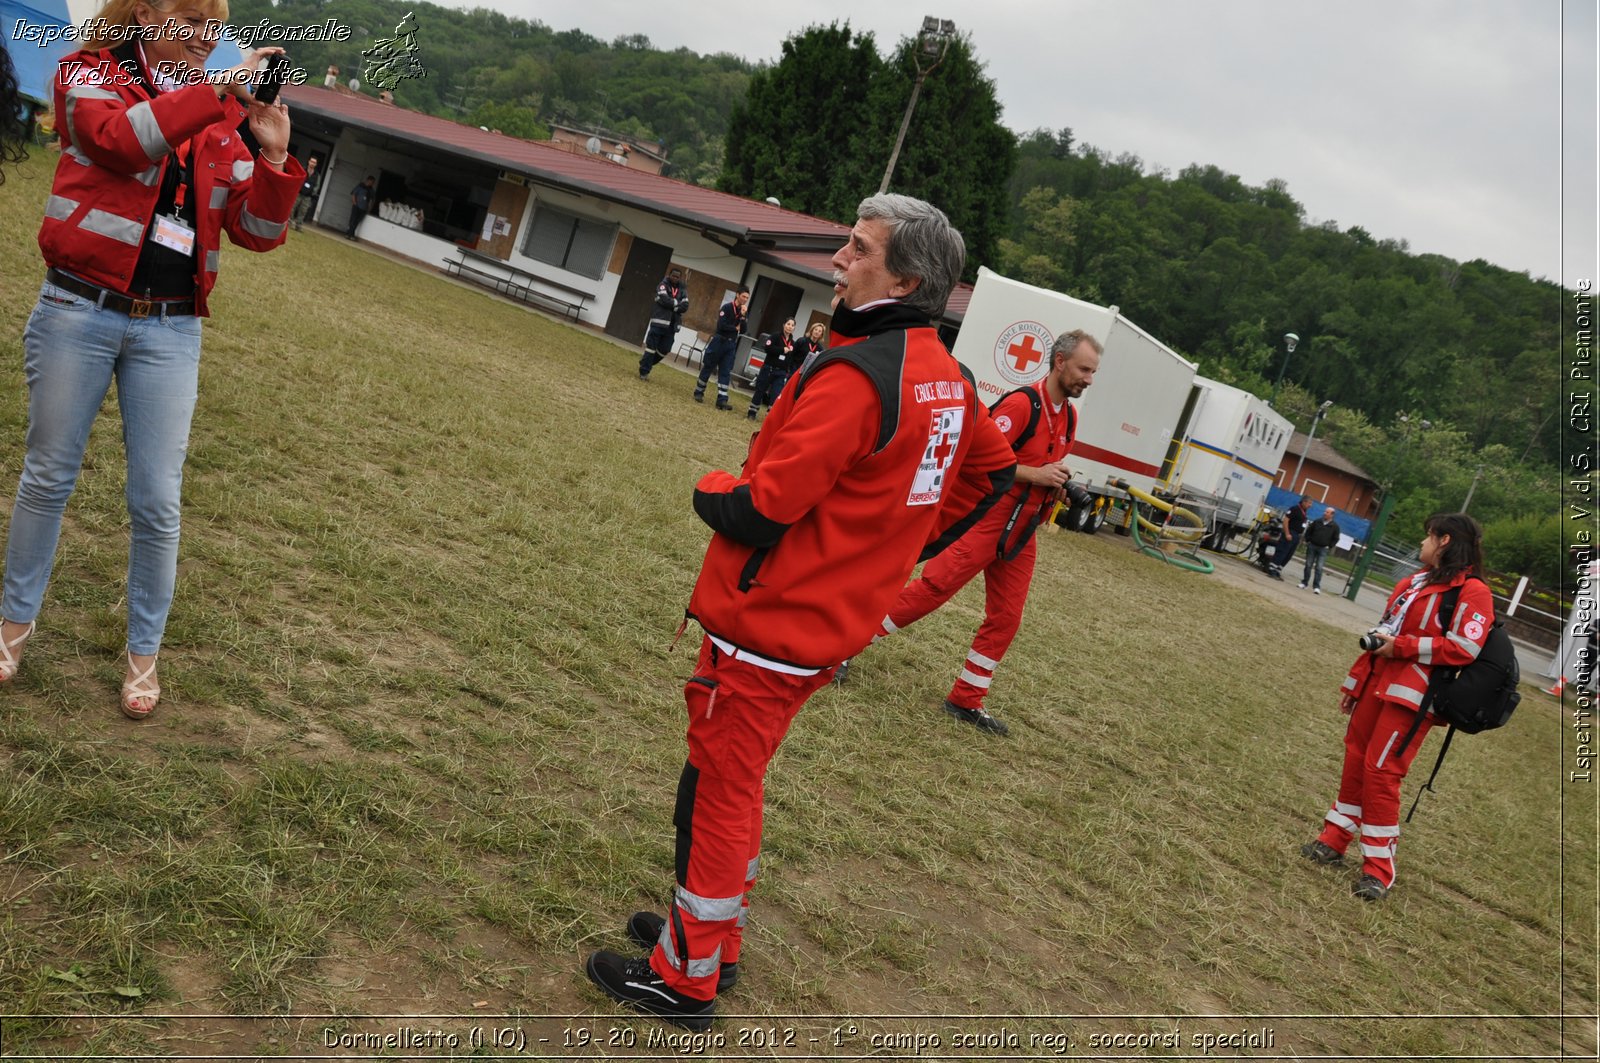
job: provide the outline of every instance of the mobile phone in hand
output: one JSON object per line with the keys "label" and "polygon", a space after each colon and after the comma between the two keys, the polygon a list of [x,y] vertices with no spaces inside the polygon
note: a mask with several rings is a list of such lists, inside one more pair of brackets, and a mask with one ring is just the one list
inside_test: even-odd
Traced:
{"label": "mobile phone in hand", "polygon": [[289,55],[280,52],[270,57],[254,93],[256,101],[263,104],[270,104],[276,101],[281,88],[286,81],[290,63]]}

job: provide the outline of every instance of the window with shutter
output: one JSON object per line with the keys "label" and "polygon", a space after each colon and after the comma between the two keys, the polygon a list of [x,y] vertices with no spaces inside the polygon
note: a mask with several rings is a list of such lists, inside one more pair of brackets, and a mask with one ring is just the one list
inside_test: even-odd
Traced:
{"label": "window with shutter", "polygon": [[523,253],[528,258],[574,272],[593,279],[602,279],[617,229],[616,225],[582,218],[552,207],[539,206],[524,242]]}

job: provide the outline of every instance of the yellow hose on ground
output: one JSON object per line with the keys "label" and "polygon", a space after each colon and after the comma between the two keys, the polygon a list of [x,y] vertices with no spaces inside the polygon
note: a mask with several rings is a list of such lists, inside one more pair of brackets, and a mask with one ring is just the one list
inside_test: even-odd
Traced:
{"label": "yellow hose on ground", "polygon": [[[1140,535],[1140,527],[1154,530],[1158,536],[1171,529],[1164,529],[1136,513],[1135,507],[1129,506],[1129,511],[1135,511],[1136,520],[1131,524],[1130,530],[1135,544],[1139,551],[1184,569],[1210,575],[1214,570],[1214,564],[1190,550],[1177,550],[1177,557],[1158,546],[1145,543]],[[1155,506],[1176,516],[1182,516],[1203,524],[1196,515],[1181,507],[1173,507],[1130,485],[1125,480],[1117,480],[1114,485],[1135,499]],[[1180,529],[1186,532],[1190,529]]]}
{"label": "yellow hose on ground", "polygon": [[1189,509],[1164,501],[1138,488],[1119,482],[1119,486],[1135,499],[1184,521],[1185,525],[1158,524],[1142,516],[1137,516],[1138,523],[1148,533],[1160,539],[1189,543],[1199,542],[1207,532],[1203,518]]}

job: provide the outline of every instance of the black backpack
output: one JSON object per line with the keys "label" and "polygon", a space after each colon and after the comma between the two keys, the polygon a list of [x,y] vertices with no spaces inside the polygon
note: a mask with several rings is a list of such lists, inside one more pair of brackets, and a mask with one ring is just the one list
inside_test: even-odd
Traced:
{"label": "black backpack", "polygon": [[[1017,556],[1032,536],[1043,516],[1042,512],[1035,514],[1013,542],[1011,537],[1026,504],[1029,492],[1025,492],[1018,501],[997,543],[997,557],[1002,560],[1009,560]],[[1042,399],[1038,391],[1032,386],[1024,386],[1004,394],[988,407],[991,414],[1008,398],[1019,393],[1027,395],[1030,403],[1029,419],[1022,432],[1011,445],[1014,451],[1023,446],[1034,435],[1042,416]],[[1065,404],[1067,416],[1067,437],[1072,440],[1075,432],[1076,410],[1068,399]]]}
{"label": "black backpack", "polygon": [[[1477,659],[1463,667],[1435,667],[1415,719],[1395,753],[1397,757],[1404,752],[1430,709],[1448,724],[1449,729],[1429,779],[1418,792],[1407,818],[1408,823],[1420,800],[1422,791],[1431,791],[1455,731],[1473,734],[1505,726],[1520,701],[1520,669],[1513,645],[1501,619],[1495,617]],[[1440,617],[1443,630],[1449,632],[1461,592],[1458,586],[1445,592],[1440,599]]]}

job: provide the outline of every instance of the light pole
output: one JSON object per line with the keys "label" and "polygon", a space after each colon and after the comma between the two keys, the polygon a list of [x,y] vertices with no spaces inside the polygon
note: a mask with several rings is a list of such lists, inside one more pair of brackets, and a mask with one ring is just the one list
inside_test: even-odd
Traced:
{"label": "light pole", "polygon": [[923,21],[913,53],[913,60],[917,69],[917,75],[895,144],[878,191],[881,196],[887,190],[908,130],[909,125],[924,79],[942,62],[955,35],[954,21],[927,16]]}
{"label": "light pole", "polygon": [[1316,411],[1293,474],[1289,483],[1289,488],[1293,493],[1300,494],[1299,489],[1295,486],[1298,479],[1318,424],[1332,406],[1332,400],[1325,400]]}
{"label": "light pole", "polygon": [[1464,515],[1467,511],[1476,488],[1485,466],[1481,463],[1477,465],[1474,477],[1469,488],[1466,498],[1463,503],[1461,511]]}
{"label": "light pole", "polygon": [[1290,355],[1294,352],[1299,341],[1298,335],[1290,332],[1284,335],[1286,352],[1275,381],[1269,406],[1275,406],[1276,399],[1286,370]]}

